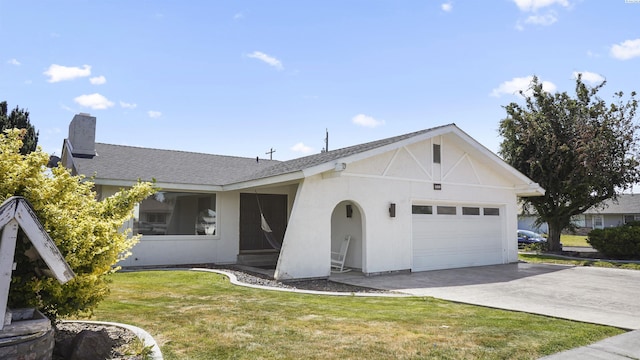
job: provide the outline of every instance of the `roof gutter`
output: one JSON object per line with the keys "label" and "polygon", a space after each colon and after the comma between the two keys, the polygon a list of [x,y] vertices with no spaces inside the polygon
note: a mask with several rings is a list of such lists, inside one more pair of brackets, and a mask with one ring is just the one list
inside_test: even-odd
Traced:
{"label": "roof gutter", "polygon": [[283,183],[293,181],[297,181],[305,178],[305,175],[303,171],[295,171],[295,172],[258,179],[250,180],[221,186],[221,190],[226,191],[240,190],[250,188]]}
{"label": "roof gutter", "polygon": [[515,188],[516,194],[517,196],[522,197],[531,197],[544,196],[546,192],[539,184],[535,183],[531,183],[527,185],[529,186],[519,186]]}
{"label": "roof gutter", "polygon": [[[155,182],[154,184],[156,188],[166,190],[194,191],[211,192],[215,192],[222,191],[224,187],[217,185],[187,184],[158,182]],[[106,186],[123,187],[131,187],[135,185],[137,181],[126,180],[116,179],[87,179],[91,181],[96,185]]]}

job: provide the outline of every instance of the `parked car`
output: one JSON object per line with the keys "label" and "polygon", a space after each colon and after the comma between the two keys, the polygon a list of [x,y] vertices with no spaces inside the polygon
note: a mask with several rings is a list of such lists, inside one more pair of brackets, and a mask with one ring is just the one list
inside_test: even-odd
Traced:
{"label": "parked car", "polygon": [[527,230],[519,230],[517,231],[518,239],[518,245],[521,246],[527,245],[529,244],[546,243],[546,238],[545,238],[540,234]]}

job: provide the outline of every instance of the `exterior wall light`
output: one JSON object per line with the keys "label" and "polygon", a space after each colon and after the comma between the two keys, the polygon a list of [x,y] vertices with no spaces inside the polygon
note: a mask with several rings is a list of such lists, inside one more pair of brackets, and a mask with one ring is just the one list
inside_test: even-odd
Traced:
{"label": "exterior wall light", "polygon": [[347,165],[346,163],[336,163],[334,169],[336,172],[340,172],[345,170]]}

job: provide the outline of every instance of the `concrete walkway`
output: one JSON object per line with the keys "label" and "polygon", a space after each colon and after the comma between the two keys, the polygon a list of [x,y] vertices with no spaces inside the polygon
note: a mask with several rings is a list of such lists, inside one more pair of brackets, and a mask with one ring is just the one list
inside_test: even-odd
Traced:
{"label": "concrete walkway", "polygon": [[609,338],[593,344],[586,346],[566,351],[548,356],[540,359],[549,360],[573,360],[577,359],[584,360],[621,360],[640,359],[640,329],[632,332]]}
{"label": "concrete walkway", "polygon": [[557,360],[570,359],[640,359],[640,292],[640,271],[587,267],[578,267],[558,265],[517,263],[513,264],[374,276],[365,276],[356,272],[332,274],[331,280],[349,284],[393,291],[418,296],[428,296],[453,301],[502,309],[520,311],[566,319],[617,327],[634,331],[584,347],[553,355],[545,358]]}

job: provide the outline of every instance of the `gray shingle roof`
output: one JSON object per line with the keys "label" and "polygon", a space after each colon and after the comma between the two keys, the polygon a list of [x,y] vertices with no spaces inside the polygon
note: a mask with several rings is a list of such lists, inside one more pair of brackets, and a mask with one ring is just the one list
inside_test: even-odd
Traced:
{"label": "gray shingle roof", "polygon": [[361,153],[404,140],[442,128],[451,125],[449,124],[406,134],[348,147],[308,156],[278,163],[253,174],[248,178],[241,180],[251,180],[286,174],[304,170],[319,165],[334,162],[340,159],[353,155]]}
{"label": "gray shingle roof", "polygon": [[260,159],[258,163],[255,158],[247,158],[207,154],[181,151],[156,149],[96,143],[96,151],[97,155],[92,158],[83,158],[73,157],[78,173],[88,176],[96,175],[97,179],[121,180],[134,181],[138,179],[149,180],[155,178],[157,182],[168,183],[202,185],[222,185],[234,182],[260,170],[274,165],[278,161]]}
{"label": "gray shingle roof", "polygon": [[415,137],[449,125],[445,125],[428,129],[313,155],[282,162],[278,161],[250,158],[216,155],[170,150],[166,150],[96,143],[96,156],[89,158],[73,157],[77,172],[87,176],[96,175],[97,179],[134,181],[138,179],[147,180],[155,179],[160,183],[166,183],[220,186],[292,173],[327,163],[331,163],[349,156],[361,153]]}
{"label": "gray shingle roof", "polygon": [[604,207],[600,206],[593,207],[587,210],[585,214],[640,214],[640,194],[619,194],[616,203],[612,200],[607,200],[603,203]]}

